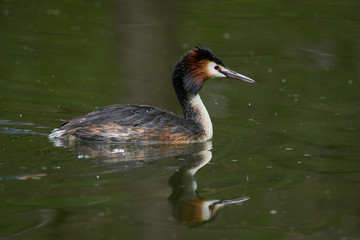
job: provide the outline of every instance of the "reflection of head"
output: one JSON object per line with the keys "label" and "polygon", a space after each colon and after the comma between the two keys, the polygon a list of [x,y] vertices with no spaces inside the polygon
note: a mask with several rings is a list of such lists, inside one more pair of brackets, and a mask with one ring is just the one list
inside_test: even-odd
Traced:
{"label": "reflection of head", "polygon": [[219,210],[223,207],[227,205],[238,203],[248,200],[250,197],[245,197],[228,200],[207,200],[200,197],[196,190],[197,190],[197,184],[194,176],[197,171],[211,160],[212,155],[210,150],[204,150],[190,156],[186,159],[182,167],[170,177],[169,182],[172,188],[172,192],[169,198],[170,204],[171,202],[173,215],[176,220],[181,223],[187,224],[190,226],[197,226],[214,220]]}
{"label": "reflection of head", "polygon": [[244,197],[236,199],[226,200],[206,200],[199,197],[197,198],[190,199],[187,201],[177,202],[177,204],[173,206],[173,214],[175,218],[178,222],[187,224],[190,226],[195,226],[210,222],[210,221],[214,220],[217,215],[218,211],[223,207],[227,205],[238,203],[245,201],[249,199],[249,197]]}

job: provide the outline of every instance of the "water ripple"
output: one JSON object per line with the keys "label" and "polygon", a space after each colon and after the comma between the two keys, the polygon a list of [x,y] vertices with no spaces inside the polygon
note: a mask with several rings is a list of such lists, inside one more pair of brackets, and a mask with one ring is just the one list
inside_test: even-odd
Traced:
{"label": "water ripple", "polygon": [[48,127],[36,126],[34,125],[36,124],[24,122],[15,122],[10,120],[0,119],[0,125],[8,125],[8,126],[0,128],[0,132],[6,134],[21,134],[40,135],[46,136],[49,134],[45,133],[41,133],[30,129],[22,129],[10,127],[13,126],[33,126],[38,129],[46,128]]}
{"label": "water ripple", "polygon": [[0,124],[5,125],[34,125],[33,123],[19,122],[15,122],[10,120],[0,119]]}

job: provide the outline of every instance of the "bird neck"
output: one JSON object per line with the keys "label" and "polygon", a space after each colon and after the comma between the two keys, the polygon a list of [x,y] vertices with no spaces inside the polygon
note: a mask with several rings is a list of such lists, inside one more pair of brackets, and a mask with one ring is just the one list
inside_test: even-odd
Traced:
{"label": "bird neck", "polygon": [[209,114],[198,93],[194,94],[187,92],[181,84],[176,84],[177,82],[173,80],[176,94],[181,105],[183,112],[185,120],[194,121],[199,124],[204,132],[204,140],[207,140],[213,137],[213,129],[211,120]]}

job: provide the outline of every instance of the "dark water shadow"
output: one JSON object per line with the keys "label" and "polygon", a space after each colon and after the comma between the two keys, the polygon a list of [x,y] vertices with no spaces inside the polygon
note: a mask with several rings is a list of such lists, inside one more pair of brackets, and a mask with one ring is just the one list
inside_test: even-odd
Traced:
{"label": "dark water shadow", "polygon": [[[59,214],[59,211],[54,209],[36,209],[34,210],[30,210],[11,213],[7,218],[11,223],[11,220],[16,219],[16,227],[12,230],[17,229],[13,233],[9,233],[2,236],[0,235],[0,240],[17,239],[27,239],[22,237],[22,236],[30,233],[51,224],[51,222],[56,220]],[[26,222],[24,225],[24,221]]]}

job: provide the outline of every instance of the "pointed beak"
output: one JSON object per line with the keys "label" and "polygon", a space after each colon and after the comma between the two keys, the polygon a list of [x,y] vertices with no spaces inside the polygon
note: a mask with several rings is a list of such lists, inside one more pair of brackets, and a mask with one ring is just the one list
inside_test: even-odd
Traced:
{"label": "pointed beak", "polygon": [[238,73],[229,69],[224,67],[220,67],[219,72],[226,76],[226,77],[230,78],[237,79],[250,83],[254,83],[256,82],[252,79],[248,77]]}

